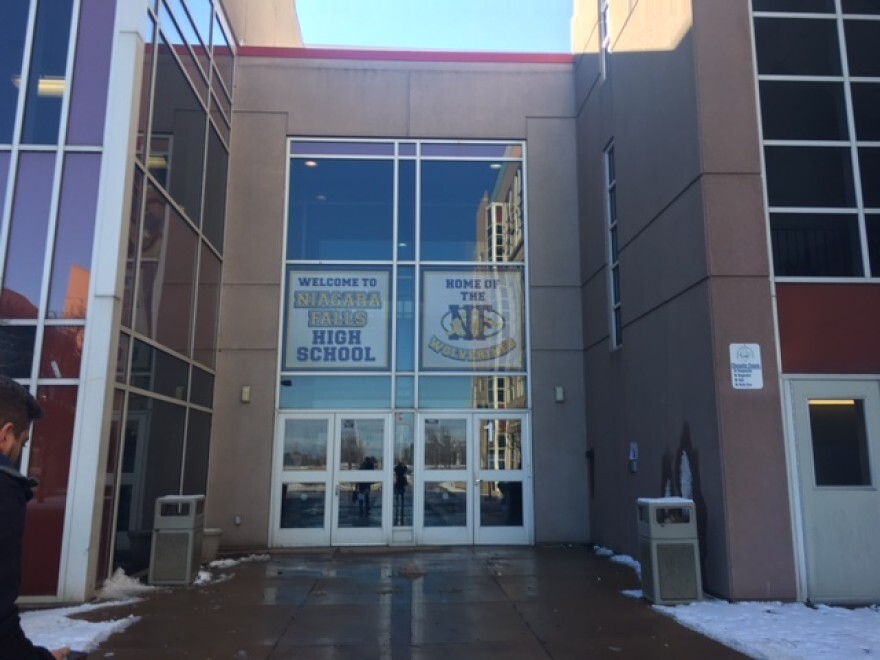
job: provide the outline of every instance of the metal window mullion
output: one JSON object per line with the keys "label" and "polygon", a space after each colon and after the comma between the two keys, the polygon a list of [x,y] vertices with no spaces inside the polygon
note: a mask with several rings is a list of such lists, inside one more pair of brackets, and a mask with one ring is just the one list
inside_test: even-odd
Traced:
{"label": "metal window mullion", "polygon": [[835,0],[838,12],[837,23],[841,68],[844,78],[844,88],[845,104],[849,134],[849,144],[853,174],[853,179],[855,202],[858,209],[858,228],[859,232],[863,277],[871,277],[871,268],[864,205],[861,171],[859,161],[859,157],[850,76],[848,57],[841,0]]}

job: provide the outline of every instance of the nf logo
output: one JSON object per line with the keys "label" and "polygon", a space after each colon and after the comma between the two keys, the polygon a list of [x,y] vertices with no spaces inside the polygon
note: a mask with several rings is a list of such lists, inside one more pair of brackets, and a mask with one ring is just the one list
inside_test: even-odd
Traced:
{"label": "nf logo", "polygon": [[460,340],[471,341],[488,339],[498,334],[504,328],[504,318],[489,305],[460,305],[454,304],[449,306],[449,311],[441,318],[441,325],[449,340]]}

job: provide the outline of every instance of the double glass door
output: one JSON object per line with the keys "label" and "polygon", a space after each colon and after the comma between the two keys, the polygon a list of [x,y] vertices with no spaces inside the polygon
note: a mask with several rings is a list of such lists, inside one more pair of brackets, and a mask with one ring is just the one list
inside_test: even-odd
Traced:
{"label": "double glass door", "polygon": [[533,536],[527,415],[519,413],[412,414],[285,414],[279,418],[272,506],[274,546],[314,546],[406,543],[413,544],[531,544]]}

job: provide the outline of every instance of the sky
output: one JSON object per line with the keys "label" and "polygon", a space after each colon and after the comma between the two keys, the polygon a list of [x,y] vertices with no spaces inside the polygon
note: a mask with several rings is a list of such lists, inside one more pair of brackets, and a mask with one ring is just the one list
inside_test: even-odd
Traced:
{"label": "sky", "polygon": [[[677,606],[653,606],[655,610],[673,618],[681,624],[756,659],[767,660],[800,660],[818,658],[825,660],[849,660],[880,655],[880,607],[876,606],[850,609],[824,606],[809,607],[800,603],[758,602],[729,603],[724,601],[707,599],[703,601]],[[71,614],[132,603],[132,599],[147,597],[156,588],[142,585],[119,570],[105,585],[99,596],[105,600],[76,607],[25,612],[22,616],[22,625],[29,638],[36,643],[52,649],[67,645],[93,653],[110,635],[138,622],[138,618],[131,616],[98,623],[68,618]],[[269,555],[253,555],[237,560],[221,560],[210,563],[200,571],[195,583],[196,587],[234,579],[234,572],[215,574],[211,569],[228,571],[243,561],[266,561]],[[596,553],[618,563],[629,566],[640,576],[640,564],[627,555],[616,555],[608,549],[595,547]],[[628,590],[621,593],[621,597],[642,598],[642,591]]]}
{"label": "sky", "polygon": [[570,22],[574,0],[369,0],[297,0],[296,7],[304,42],[307,47],[331,47],[541,53],[570,53]]}

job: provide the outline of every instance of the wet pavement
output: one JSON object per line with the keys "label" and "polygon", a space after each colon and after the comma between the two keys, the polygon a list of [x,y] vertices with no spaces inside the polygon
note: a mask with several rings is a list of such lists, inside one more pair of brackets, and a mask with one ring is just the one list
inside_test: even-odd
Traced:
{"label": "wet pavement", "polygon": [[242,563],[228,569],[211,569],[215,579],[229,573],[229,580],[201,586],[168,588],[152,593],[136,605],[98,610],[85,617],[94,620],[138,616],[141,620],[103,643],[90,659],[136,660],[162,658],[257,660],[322,659],[514,660],[612,658],[726,659],[746,657],[679,625],[653,609],[646,601],[624,596],[620,591],[641,588],[633,569],[595,555],[588,546],[504,547],[407,549],[321,549],[273,554],[269,561]]}

